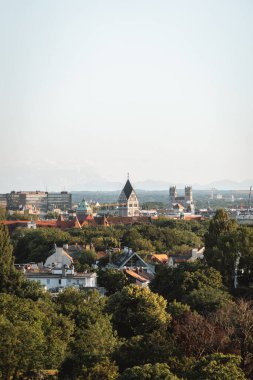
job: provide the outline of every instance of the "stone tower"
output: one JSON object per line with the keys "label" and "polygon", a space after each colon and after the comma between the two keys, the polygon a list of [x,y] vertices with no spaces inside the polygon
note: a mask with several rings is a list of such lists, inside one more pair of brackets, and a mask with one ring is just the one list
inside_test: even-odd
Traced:
{"label": "stone tower", "polygon": [[193,202],[192,187],[190,186],[185,186],[185,201],[186,203],[191,204]]}
{"label": "stone tower", "polygon": [[122,217],[128,217],[139,216],[139,202],[136,194],[130,182],[129,177],[123,189],[120,194],[118,201],[118,208],[119,216]]}
{"label": "stone tower", "polygon": [[177,195],[176,186],[172,186],[171,188],[170,186],[169,193],[170,199],[170,203],[176,203],[176,199]]}

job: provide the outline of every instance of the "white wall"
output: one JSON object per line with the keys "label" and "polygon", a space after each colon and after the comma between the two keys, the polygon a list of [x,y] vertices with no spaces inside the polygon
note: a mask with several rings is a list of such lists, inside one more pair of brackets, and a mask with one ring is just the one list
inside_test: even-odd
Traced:
{"label": "white wall", "polygon": [[37,276],[36,278],[34,277],[27,277],[27,279],[31,281],[35,281],[39,282],[42,286],[48,288],[46,289],[51,289],[59,287],[68,287],[75,286],[92,287],[96,287],[96,278],[94,277],[90,277],[78,278],[74,277],[70,278],[66,277],[62,278],[61,276],[54,277],[50,277],[50,275],[47,277],[41,277]]}

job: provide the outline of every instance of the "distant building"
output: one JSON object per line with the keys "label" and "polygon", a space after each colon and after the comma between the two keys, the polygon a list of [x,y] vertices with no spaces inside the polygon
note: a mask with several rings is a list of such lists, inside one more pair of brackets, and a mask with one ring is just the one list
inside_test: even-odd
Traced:
{"label": "distant building", "polygon": [[54,209],[67,210],[72,207],[72,194],[65,191],[60,192],[56,193],[51,193],[39,191],[13,191],[6,194],[0,194],[0,206],[7,208],[9,210],[16,211],[25,209],[40,210],[40,212],[45,212],[50,211]]}
{"label": "distant building", "polygon": [[72,208],[72,194],[66,191],[61,191],[63,192],[52,192],[48,193],[47,200],[47,210],[50,211],[54,209],[59,209],[64,211]]}
{"label": "distant building", "polygon": [[0,207],[4,209],[7,209],[7,194],[0,194]]}
{"label": "distant building", "polygon": [[140,213],[139,208],[139,202],[136,193],[133,188],[128,178],[126,183],[123,189],[120,194],[118,201],[118,213],[120,217],[130,217],[139,216]]}
{"label": "distant building", "polygon": [[172,186],[169,190],[170,203],[172,207],[177,204],[182,205],[185,210],[190,211],[194,211],[193,195],[191,186],[185,186],[185,192],[184,196],[178,196],[176,188],[176,186]]}
{"label": "distant building", "polygon": [[153,218],[157,218],[158,216],[158,214],[156,209],[152,209],[150,210],[140,210],[140,216],[144,216]]}
{"label": "distant building", "polygon": [[13,191],[8,194],[7,195],[7,206],[8,210],[12,210],[15,211],[20,210],[26,208],[31,208],[39,210],[46,212],[47,210],[47,192],[35,191],[21,191],[17,192]]}
{"label": "distant building", "polygon": [[83,221],[87,219],[87,217],[92,216],[92,210],[88,202],[83,199],[78,205],[78,207],[76,209],[76,215],[79,221]]}

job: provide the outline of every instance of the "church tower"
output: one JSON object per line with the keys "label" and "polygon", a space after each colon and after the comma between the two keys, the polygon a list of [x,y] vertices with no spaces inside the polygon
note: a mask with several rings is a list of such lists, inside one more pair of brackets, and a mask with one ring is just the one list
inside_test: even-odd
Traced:
{"label": "church tower", "polygon": [[176,187],[177,186],[172,186],[171,188],[170,186],[169,192],[170,202],[171,204],[176,203],[177,192]]}
{"label": "church tower", "polygon": [[192,203],[193,199],[192,191],[192,187],[190,186],[185,186],[185,202],[188,203]]}
{"label": "church tower", "polygon": [[124,187],[120,194],[118,201],[118,208],[119,216],[122,217],[128,217],[139,216],[139,202],[136,194],[130,182],[129,177],[128,178]]}

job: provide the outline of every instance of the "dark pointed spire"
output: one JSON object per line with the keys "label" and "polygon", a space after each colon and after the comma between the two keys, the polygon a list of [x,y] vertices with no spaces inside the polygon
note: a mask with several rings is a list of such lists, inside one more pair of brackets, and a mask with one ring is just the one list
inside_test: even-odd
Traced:
{"label": "dark pointed spire", "polygon": [[129,199],[130,196],[133,190],[133,188],[128,178],[127,181],[123,189],[123,193],[124,192],[127,199]]}

